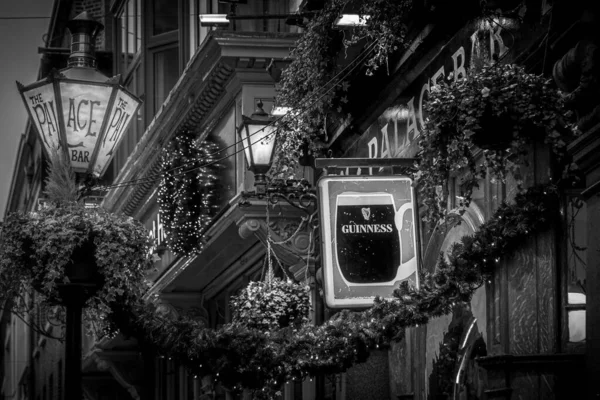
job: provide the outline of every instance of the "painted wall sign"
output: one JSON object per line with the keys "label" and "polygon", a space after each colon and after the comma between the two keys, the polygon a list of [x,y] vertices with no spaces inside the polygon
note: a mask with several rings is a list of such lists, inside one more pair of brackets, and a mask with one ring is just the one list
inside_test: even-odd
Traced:
{"label": "painted wall sign", "polygon": [[375,296],[389,298],[402,281],[408,280],[417,285],[417,248],[415,227],[414,196],[411,178],[401,176],[327,176],[320,179],[318,184],[321,218],[321,234],[326,305],[336,308],[366,307],[372,305]]}

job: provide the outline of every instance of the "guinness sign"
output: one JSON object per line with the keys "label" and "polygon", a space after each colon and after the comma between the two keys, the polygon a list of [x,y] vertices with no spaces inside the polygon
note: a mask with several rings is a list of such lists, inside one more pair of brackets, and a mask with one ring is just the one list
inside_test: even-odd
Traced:
{"label": "guinness sign", "polygon": [[398,176],[389,177],[377,176],[326,176],[319,181],[320,204],[322,220],[321,229],[324,281],[326,304],[331,308],[371,306],[375,296],[391,297],[394,289],[404,280],[410,280],[417,285],[417,267],[414,198],[411,178]]}

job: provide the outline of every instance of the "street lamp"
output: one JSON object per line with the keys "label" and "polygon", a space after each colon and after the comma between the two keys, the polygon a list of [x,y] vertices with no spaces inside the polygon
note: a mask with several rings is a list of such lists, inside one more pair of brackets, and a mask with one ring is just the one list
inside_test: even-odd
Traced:
{"label": "street lamp", "polygon": [[262,107],[262,102],[259,102],[257,111],[249,117],[242,115],[242,123],[238,129],[248,165],[248,169],[254,173],[255,183],[254,181],[255,190],[250,192],[242,192],[242,204],[248,204],[250,199],[254,198],[261,199],[266,198],[269,203],[276,204],[281,198],[293,206],[311,214],[316,200],[315,190],[306,179],[297,180],[291,179],[273,179],[267,178],[266,173],[270,170],[273,160],[277,130],[274,117],[266,113]]}
{"label": "street lamp", "polygon": [[[120,85],[120,77],[107,78],[96,69],[95,48],[96,35],[103,29],[103,25],[90,18],[86,11],[66,24],[72,35],[71,50],[66,69],[51,72],[49,76],[28,86],[16,82],[30,117],[39,135],[45,152],[49,155],[55,152],[65,154],[69,160],[72,168],[82,179],[91,176],[98,178],[104,174],[120,142],[141,102]],[[59,284],[59,292],[67,313],[65,355],[65,399],[80,400],[82,396],[81,377],[82,311],[86,301],[102,283],[93,260],[93,242],[89,240],[75,249],[65,273],[70,283]]]}
{"label": "street lamp", "polygon": [[258,110],[249,117],[242,115],[242,123],[238,130],[248,164],[248,169],[254,173],[255,183],[257,194],[265,194],[267,182],[266,175],[270,168],[272,163],[276,136],[276,128],[274,125],[275,119],[264,111],[262,107],[263,103],[259,101],[258,105]]}

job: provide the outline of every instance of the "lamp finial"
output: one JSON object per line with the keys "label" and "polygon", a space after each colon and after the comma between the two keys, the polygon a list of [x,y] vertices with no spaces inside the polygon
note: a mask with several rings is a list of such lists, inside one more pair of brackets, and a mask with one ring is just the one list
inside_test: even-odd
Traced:
{"label": "lamp finial", "polygon": [[96,35],[105,27],[102,24],[93,19],[87,11],[84,11],[71,20],[67,22],[67,27],[71,33],[71,53],[67,63],[68,67],[83,67],[96,68],[95,47]]}
{"label": "lamp finial", "polygon": [[269,114],[264,111],[263,107],[263,103],[261,99],[259,99],[256,105],[258,109],[251,115],[251,118],[262,117],[262,118],[269,117]]}

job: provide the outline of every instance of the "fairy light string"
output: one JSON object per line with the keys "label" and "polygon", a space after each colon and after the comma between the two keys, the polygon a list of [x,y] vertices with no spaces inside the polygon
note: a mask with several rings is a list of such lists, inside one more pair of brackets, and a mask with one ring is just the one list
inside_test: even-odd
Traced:
{"label": "fairy light string", "polygon": [[[197,253],[203,248],[203,233],[212,221],[213,217],[219,208],[219,183],[218,172],[224,167],[215,161],[215,157],[217,145],[210,141],[198,142],[192,132],[186,130],[178,133],[163,151],[161,157],[162,177],[159,185],[158,196],[159,212],[164,226],[166,243],[175,253],[187,255]],[[192,165],[194,169],[193,173],[183,174],[174,173],[177,167],[183,164]]]}

